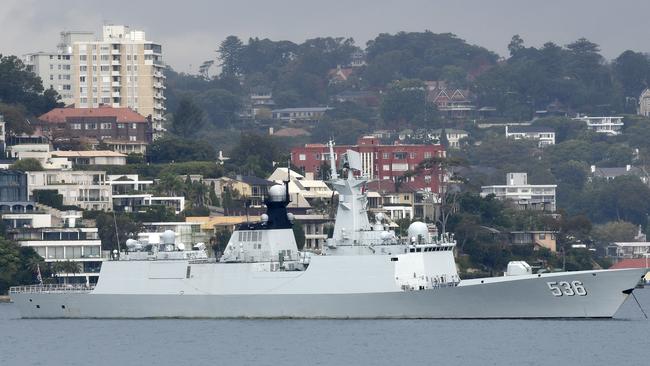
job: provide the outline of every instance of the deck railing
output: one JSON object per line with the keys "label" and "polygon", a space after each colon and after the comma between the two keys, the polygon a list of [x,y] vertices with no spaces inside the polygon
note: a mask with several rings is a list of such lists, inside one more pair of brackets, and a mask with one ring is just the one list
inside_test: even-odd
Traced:
{"label": "deck railing", "polygon": [[94,289],[94,285],[89,286],[83,285],[75,285],[53,284],[46,285],[36,285],[18,286],[10,287],[9,294],[28,293],[84,293],[92,291]]}

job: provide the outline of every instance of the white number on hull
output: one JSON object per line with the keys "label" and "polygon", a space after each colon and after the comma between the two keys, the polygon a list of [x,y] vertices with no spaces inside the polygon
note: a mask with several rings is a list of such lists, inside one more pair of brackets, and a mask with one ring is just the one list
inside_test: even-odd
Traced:
{"label": "white number on hull", "polygon": [[558,282],[555,281],[551,282],[546,282],[549,289],[554,296],[559,297],[564,295],[568,296],[572,296],[576,295],[581,296],[586,296],[587,292],[583,285],[581,281],[574,281],[570,282],[562,281]]}

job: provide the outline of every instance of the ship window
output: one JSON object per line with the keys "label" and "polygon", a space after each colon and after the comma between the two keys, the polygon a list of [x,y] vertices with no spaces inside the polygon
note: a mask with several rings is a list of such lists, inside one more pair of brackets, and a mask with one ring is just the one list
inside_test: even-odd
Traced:
{"label": "ship window", "polygon": [[239,232],[238,234],[238,238],[240,242],[243,241],[243,232]]}
{"label": "ship window", "polygon": [[190,279],[188,278],[190,278],[191,270],[191,266],[187,266],[186,274],[186,278]]}

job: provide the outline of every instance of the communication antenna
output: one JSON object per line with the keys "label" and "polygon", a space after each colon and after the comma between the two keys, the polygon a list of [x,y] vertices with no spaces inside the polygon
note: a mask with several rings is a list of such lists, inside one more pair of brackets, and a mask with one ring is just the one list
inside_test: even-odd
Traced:
{"label": "communication antenna", "polygon": [[119,257],[119,253],[121,253],[119,235],[119,233],[117,225],[115,212],[113,209],[113,217],[115,230],[117,245],[118,255],[118,259]]}

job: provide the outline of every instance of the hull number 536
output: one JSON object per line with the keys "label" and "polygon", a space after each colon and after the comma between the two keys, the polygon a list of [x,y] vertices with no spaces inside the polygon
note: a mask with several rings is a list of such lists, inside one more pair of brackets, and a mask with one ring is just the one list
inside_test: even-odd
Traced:
{"label": "hull number 536", "polygon": [[556,280],[552,282],[547,282],[547,285],[552,294],[557,297],[566,296],[586,296],[587,292],[583,285],[582,281],[574,281],[570,282],[564,281],[557,282]]}

